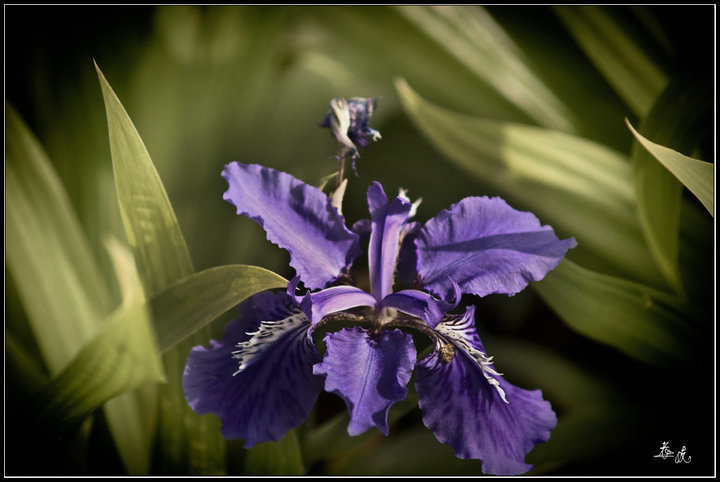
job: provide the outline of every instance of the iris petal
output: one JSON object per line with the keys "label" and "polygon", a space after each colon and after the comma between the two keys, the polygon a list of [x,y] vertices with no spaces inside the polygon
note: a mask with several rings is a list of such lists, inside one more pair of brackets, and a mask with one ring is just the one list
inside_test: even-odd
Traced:
{"label": "iris petal", "polygon": [[325,390],[341,396],[345,401],[351,417],[347,432],[351,435],[358,435],[373,427],[377,427],[383,434],[388,435],[387,417],[391,404],[404,399],[407,393],[407,384],[411,376],[416,359],[416,351],[411,336],[398,330],[387,330],[373,335],[359,327],[326,334],[327,351],[323,361],[315,366],[314,373],[326,375]]}
{"label": "iris petal", "polygon": [[323,388],[322,378],[313,374],[311,367],[321,359],[306,335],[310,323],[291,298],[285,293],[262,293],[254,296],[241,305],[241,317],[229,324],[222,340],[211,340],[209,348],[197,346],[189,354],[183,377],[183,387],[188,404],[199,414],[214,413],[223,421],[222,432],[227,439],[244,439],[246,449],[261,442],[280,439],[290,430],[304,421]]}
{"label": "iris petal", "polygon": [[455,307],[454,305],[435,298],[431,294],[416,290],[404,290],[391,294],[383,298],[382,307],[390,307],[419,318],[424,321],[433,329],[443,318],[445,313]]}
{"label": "iris petal", "polygon": [[463,292],[483,296],[494,293],[512,295],[524,289],[530,281],[538,281],[558,265],[568,250],[576,245],[574,238],[559,240],[550,226],[541,226],[539,221],[532,213],[516,211],[499,198],[470,197],[464,199],[427,222],[419,232],[416,239],[418,273],[423,287],[445,299],[453,294],[452,280],[458,283]]}
{"label": "iris petal", "polygon": [[320,291],[306,294],[300,306],[314,325],[326,315],[361,306],[369,306],[373,307],[377,304],[374,297],[357,287],[356,286],[334,286]]}
{"label": "iris petal", "polygon": [[417,363],[417,378],[416,385],[423,422],[435,435],[438,440],[453,447],[458,457],[463,458],[481,459],[484,474],[510,475],[524,473],[532,469],[532,465],[524,462],[525,455],[537,444],[547,441],[557,422],[556,416],[548,402],[543,399],[540,390],[526,390],[512,385],[490,367],[491,358],[485,356],[485,351],[474,328],[470,311],[457,323],[441,325],[446,333],[452,330],[452,338],[446,337],[453,349],[438,349]]}
{"label": "iris petal", "polygon": [[398,259],[402,231],[408,220],[412,205],[406,200],[398,196],[390,203],[380,183],[376,182],[369,187],[367,195],[372,227],[368,250],[371,292],[379,301],[392,292],[393,281]]}
{"label": "iris petal", "polygon": [[260,166],[237,163],[225,165],[223,175],[230,185],[223,198],[235,205],[239,214],[246,215],[260,224],[265,230],[269,240],[288,251],[290,255],[290,264],[301,278],[305,286],[311,289],[323,288],[338,278],[340,274],[361,252],[357,235],[346,228],[344,220],[327,196],[315,187],[308,185],[286,173]]}

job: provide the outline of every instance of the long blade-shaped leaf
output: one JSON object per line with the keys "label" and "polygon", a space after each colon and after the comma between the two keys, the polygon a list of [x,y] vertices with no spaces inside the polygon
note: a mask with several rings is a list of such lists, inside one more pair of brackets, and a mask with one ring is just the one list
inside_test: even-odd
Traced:
{"label": "long blade-shaped leaf", "polygon": [[[133,249],[147,296],[158,294],[170,284],[193,273],[190,257],[175,215],[159,176],[139,135],[124,108],[100,71],[96,66],[105,102],[112,158],[119,206],[127,236]],[[162,359],[168,383],[160,386],[158,404],[159,410],[157,446],[162,447],[162,454],[159,460],[154,460],[154,467],[161,472],[204,473],[221,473],[225,458],[224,442],[217,434],[217,422],[207,417],[197,417],[186,403],[181,383],[186,356],[193,344],[207,343],[210,337],[209,331],[203,330],[168,352]],[[151,412],[156,407],[142,405],[140,418],[154,420]],[[132,440],[117,434],[116,440]]]}
{"label": "long blade-shaped leaf", "polygon": [[642,146],[696,196],[712,216],[714,216],[713,200],[714,192],[714,165],[708,162],[704,162],[684,155],[674,150],[651,141],[636,131],[628,121],[628,127]]}
{"label": "long blade-shaped leaf", "polygon": [[412,22],[422,31],[459,60],[467,68],[515,105],[522,109],[528,116],[543,126],[569,132],[574,131],[574,119],[570,112],[530,69],[520,50],[511,39],[484,9],[473,6],[399,6],[397,11]]}
{"label": "long blade-shaped leaf", "polygon": [[571,328],[587,337],[612,346],[630,356],[647,363],[661,366],[686,365],[689,360],[698,359],[693,354],[700,337],[701,328],[698,324],[699,314],[682,299],[640,284],[590,271],[566,259],[541,282],[533,285],[541,296]]}
{"label": "long blade-shaped leaf", "polygon": [[[679,253],[679,231],[682,196],[682,185],[674,175],[653,157],[651,153],[638,142],[633,145],[632,158],[634,165],[635,186],[640,224],[653,256],[669,284],[678,292],[683,292],[678,261]],[[683,152],[692,152],[699,146],[710,120],[712,92],[709,82],[689,82],[681,76],[671,81],[640,126],[643,136]]]}
{"label": "long blade-shaped leaf", "polygon": [[9,271],[14,280],[45,362],[51,375],[59,373],[84,344],[93,336],[101,320],[110,310],[110,298],[109,291],[65,191],[39,143],[12,108],[8,104],[6,131],[6,257]]}
{"label": "long blade-shaped leaf", "polygon": [[556,9],[558,14],[580,46],[625,102],[632,108],[636,115],[643,117],[648,113],[655,100],[667,83],[667,77],[662,71],[619,23],[614,19],[607,9],[597,6],[563,6]]}
{"label": "long blade-shaped leaf", "polygon": [[551,224],[561,237],[574,236],[579,245],[571,255],[594,269],[603,270],[651,283],[657,282],[659,275],[637,225],[631,167],[623,156],[603,146],[585,139],[555,131],[524,125],[499,122],[465,115],[443,109],[424,100],[403,81],[397,81],[397,87],[407,113],[431,142],[452,162],[473,175],[485,185],[502,194],[514,207],[535,212],[544,224]]}
{"label": "long blade-shaped leaf", "polygon": [[111,152],[119,206],[128,239],[136,257],[142,281],[149,297],[158,292],[170,283],[193,272],[191,260],[174,212],[161,181],[142,140],[127,113],[100,70],[96,65],[105,103]]}
{"label": "long blade-shaped leaf", "polygon": [[48,383],[34,401],[40,409],[37,417],[38,425],[52,427],[59,434],[67,432],[93,411],[115,396],[147,383],[163,381],[164,377],[154,336],[134,262],[130,253],[117,243],[109,246],[114,260],[124,298],[121,306],[111,314],[99,333],[80,352],[62,373]]}
{"label": "long blade-shaped leaf", "polygon": [[203,327],[249,296],[263,290],[287,287],[287,280],[272,272],[260,267],[239,265],[230,265],[212,268],[199,272],[171,285],[153,298],[151,303],[160,349],[164,351],[171,348],[197,330]]}

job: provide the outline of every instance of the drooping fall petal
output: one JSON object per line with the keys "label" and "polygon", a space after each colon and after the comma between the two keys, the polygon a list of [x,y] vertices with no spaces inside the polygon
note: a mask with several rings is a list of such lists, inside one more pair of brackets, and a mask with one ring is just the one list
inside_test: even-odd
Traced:
{"label": "drooping fall petal", "polygon": [[197,346],[189,354],[183,377],[183,388],[189,405],[197,414],[214,413],[223,421],[222,432],[227,439],[244,439],[246,449],[258,443],[282,438],[287,432],[304,421],[323,388],[323,378],[313,374],[312,367],[321,359],[306,335],[310,323],[291,297],[284,293],[261,293],[252,297],[241,305],[241,317],[227,325],[224,337],[220,340],[211,340],[209,348]]}
{"label": "drooping fall petal", "polygon": [[359,327],[354,327],[326,335],[327,352],[322,362],[315,366],[314,372],[325,376],[325,390],[337,394],[345,400],[350,416],[348,431],[349,435],[358,435],[373,427],[377,427],[383,434],[388,435],[387,417],[391,404],[404,399],[407,393],[407,384],[411,376],[416,359],[416,351],[411,336],[398,330],[389,330],[373,334]]}

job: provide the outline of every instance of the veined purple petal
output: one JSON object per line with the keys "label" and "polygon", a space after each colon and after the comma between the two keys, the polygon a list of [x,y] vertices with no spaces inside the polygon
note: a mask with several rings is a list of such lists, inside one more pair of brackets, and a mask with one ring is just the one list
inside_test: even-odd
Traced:
{"label": "veined purple petal", "polygon": [[306,335],[311,324],[286,293],[273,293],[265,292],[252,297],[242,304],[240,318],[228,324],[223,340],[211,340],[209,348],[195,346],[189,355],[183,376],[183,387],[188,404],[197,414],[214,413],[223,421],[221,432],[228,439],[244,439],[246,449],[261,442],[280,439],[290,430],[304,421],[323,388],[323,378],[313,374],[312,367],[321,359]]}
{"label": "veined purple petal", "polygon": [[455,307],[455,305],[437,299],[428,293],[417,290],[403,290],[398,292],[390,294],[383,299],[382,308],[389,307],[393,308],[421,319],[433,328],[442,320],[445,313]]}
{"label": "veined purple petal", "polygon": [[487,356],[474,328],[473,318],[467,315],[451,324],[444,322],[438,325],[446,336],[447,345],[443,344],[417,364],[417,379],[416,384],[423,421],[440,442],[451,445],[459,458],[481,459],[484,473],[502,475],[522,474],[532,469],[532,465],[524,463],[524,458],[534,446],[549,439],[551,430],[556,426],[557,418],[549,403],[543,399],[540,390],[529,391],[514,386],[506,381],[490,367],[491,358]]}
{"label": "veined purple petal", "polygon": [[388,435],[387,417],[391,404],[404,399],[407,393],[407,384],[411,376],[416,359],[416,351],[411,336],[398,330],[388,330],[372,335],[365,329],[354,327],[325,335],[327,351],[322,362],[314,366],[314,373],[325,375],[325,390],[337,394],[345,400],[350,416],[348,431],[349,435],[358,435],[375,426],[384,434]]}
{"label": "veined purple petal", "polygon": [[418,274],[423,287],[443,298],[452,295],[452,280],[458,284],[463,292],[483,296],[493,293],[513,295],[526,287],[529,282],[539,280],[558,265],[568,250],[576,245],[574,238],[559,240],[550,226],[541,226],[539,221],[532,213],[517,211],[500,198],[470,197],[462,200],[426,223],[416,238]]}
{"label": "veined purple petal", "polygon": [[402,230],[407,223],[412,206],[407,200],[397,197],[390,203],[380,183],[375,182],[369,187],[367,196],[371,219],[372,229],[370,237],[368,254],[371,292],[379,301],[392,292],[393,280],[397,264]]}
{"label": "veined purple petal", "polygon": [[331,200],[321,191],[285,173],[257,165],[249,165],[234,162],[225,166],[222,174],[230,184],[223,198],[235,205],[238,213],[249,217],[263,226],[270,241],[290,252],[290,264],[301,278],[306,287],[313,289],[323,288],[338,277],[343,269],[350,265],[361,252],[357,235],[345,228],[344,219],[332,205]]}
{"label": "veined purple petal", "polygon": [[396,281],[407,286],[413,286],[417,280],[417,256],[416,252],[415,239],[422,225],[417,222],[409,222],[405,227],[401,236],[402,240],[398,258],[398,262],[396,276]]}
{"label": "veined purple petal", "polygon": [[352,286],[343,285],[341,286],[335,286],[316,292],[306,294],[301,303],[301,307],[313,325],[321,320],[324,316],[341,311],[360,306],[368,306],[375,307],[377,303],[374,297],[359,288]]}

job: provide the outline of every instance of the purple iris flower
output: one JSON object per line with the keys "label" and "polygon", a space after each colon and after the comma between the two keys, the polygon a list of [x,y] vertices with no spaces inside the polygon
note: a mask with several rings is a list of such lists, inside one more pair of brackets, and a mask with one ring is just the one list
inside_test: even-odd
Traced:
{"label": "purple iris flower", "polygon": [[[256,165],[230,163],[222,173],[230,185],[223,197],[264,228],[270,241],[287,250],[296,275],[285,292],[256,294],[240,305],[240,317],[227,325],[223,339],[210,341],[209,349],[198,345],[189,354],[183,381],[187,402],[199,414],[213,412],[223,420],[222,432],[227,439],[244,439],[246,449],[264,441],[277,440],[306,418],[322,390],[337,394],[345,401],[350,417],[348,433],[356,436],[373,427],[388,435],[387,417],[391,404],[404,399],[413,370],[423,421],[440,442],[451,445],[459,458],[481,458],[485,474],[519,474],[533,468],[523,458],[537,444],[547,440],[558,419],[539,389],[530,391],[510,385],[495,369],[475,329],[474,306],[459,307],[462,293],[484,296],[492,293],[515,294],[556,267],[576,240],[559,239],[531,213],[516,211],[499,198],[467,197],[422,225],[409,220],[416,207],[402,194],[390,200],[379,183],[372,183],[367,192],[370,218],[350,229],[325,193],[282,172]],[[363,227],[368,239],[369,292],[349,284],[349,269],[360,254]],[[415,272],[415,288],[395,290],[400,259]],[[410,331],[429,339],[432,350],[420,360]],[[324,356],[318,354],[312,335],[320,326],[326,328]],[[328,330],[337,321],[355,322],[354,327]],[[306,293],[297,294],[300,281]]]}

